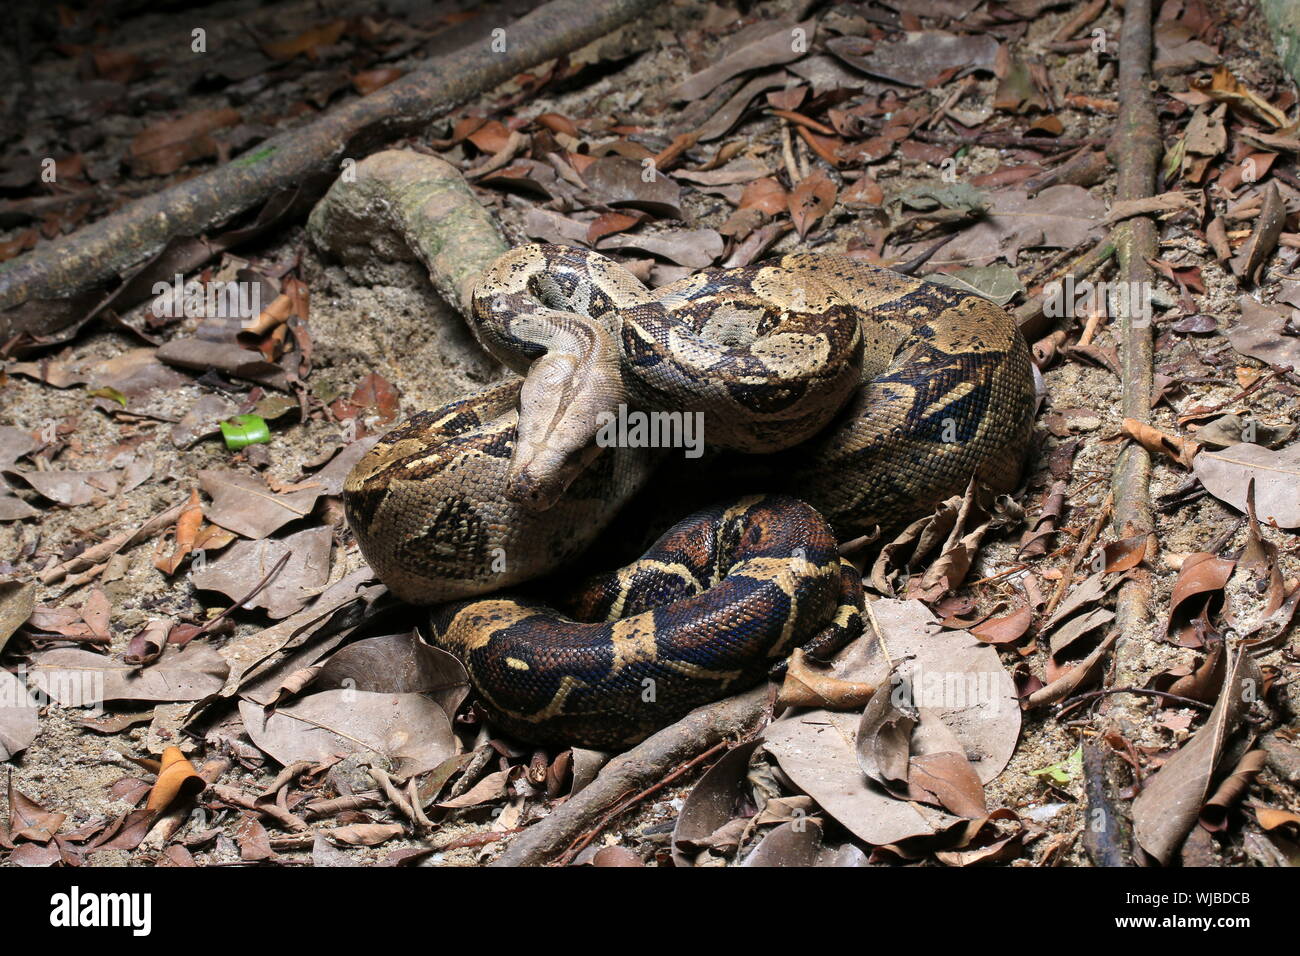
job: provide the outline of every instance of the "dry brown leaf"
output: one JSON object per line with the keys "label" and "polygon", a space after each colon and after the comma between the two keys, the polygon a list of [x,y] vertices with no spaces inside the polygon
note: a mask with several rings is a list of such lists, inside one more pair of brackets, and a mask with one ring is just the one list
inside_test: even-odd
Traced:
{"label": "dry brown leaf", "polygon": [[237,125],[241,119],[240,113],[232,107],[197,111],[181,118],[156,122],[137,134],[131,142],[130,155],[133,172],[137,175],[167,175],[194,160],[216,155],[218,146],[210,134],[216,130]]}
{"label": "dry brown leaf", "polygon": [[983,643],[996,645],[1011,643],[1018,640],[1026,634],[1033,620],[1033,609],[1026,604],[1003,616],[989,619],[970,629],[972,634]]}
{"label": "dry brown leaf", "polygon": [[874,685],[839,680],[833,677],[828,670],[810,665],[802,649],[795,649],[790,658],[788,668],[777,698],[777,706],[782,709],[790,707],[820,707],[828,709],[849,710],[863,707],[875,692]]}
{"label": "dry brown leaf", "polygon": [[1250,236],[1230,261],[1232,272],[1240,279],[1257,284],[1263,280],[1265,264],[1275,249],[1284,227],[1287,215],[1287,210],[1275,182],[1269,181],[1262,190],[1263,204]]}
{"label": "dry brown leaf", "polygon": [[193,549],[196,536],[203,519],[203,512],[197,488],[193,488],[189,500],[176,523],[173,548],[170,556],[165,557],[155,552],[154,566],[167,575],[174,574],[182,561]]}
{"label": "dry brown leaf", "polygon": [[[1219,558],[1211,554],[1202,552],[1189,555],[1184,559],[1170,596],[1170,605],[1164,633],[1167,639],[1177,622],[1194,616],[1212,600],[1217,591],[1222,600],[1222,592],[1236,565],[1236,561]],[[1198,595],[1208,595],[1205,602],[1199,602],[1196,609],[1190,612],[1182,607],[1185,602]]]}
{"label": "dry brown leaf", "polygon": [[1195,458],[1194,472],[1204,486],[1215,497],[1241,511],[1245,511],[1247,489],[1253,480],[1258,517],[1265,523],[1274,523],[1281,528],[1300,528],[1300,441],[1277,451],[1256,444],[1240,443],[1218,451],[1204,451]]}
{"label": "dry brown leaf", "polygon": [[1194,458],[1201,449],[1199,444],[1193,440],[1168,434],[1148,424],[1132,418],[1124,418],[1121,427],[1121,434],[1139,443],[1151,453],[1163,455],[1186,468],[1192,468]]}
{"label": "dry brown leaf", "polygon": [[146,809],[153,813],[160,813],[178,799],[196,795],[206,787],[207,783],[197,772],[189,760],[178,747],[168,746],[162,754],[161,766],[154,784],[150,791]]}
{"label": "dry brown leaf", "polygon": [[1218,65],[1215,69],[1209,81],[1193,80],[1191,87],[1217,101],[1226,103],[1235,111],[1249,118],[1261,120],[1278,130],[1289,125],[1286,115],[1239,81],[1226,66]]}
{"label": "dry brown leaf", "polygon": [[264,538],[289,522],[303,517],[311,512],[321,493],[320,486],[307,487],[285,494],[274,494],[260,476],[251,476],[228,470],[208,469],[199,472],[200,486],[214,500],[206,510],[209,521],[250,539]]}
{"label": "dry brown leaf", "polygon": [[1144,850],[1162,864],[1169,864],[1198,817],[1209,793],[1214,772],[1219,763],[1226,743],[1254,701],[1263,695],[1263,676],[1250,654],[1237,651],[1217,703],[1203,727],[1148,780],[1132,807],[1136,840]]}
{"label": "dry brown leaf", "polygon": [[817,171],[799,182],[789,196],[788,201],[791,218],[801,238],[805,237],[815,224],[833,208],[837,193],[836,185],[821,171]]}
{"label": "dry brown leaf", "polygon": [[442,707],[422,694],[391,694],[342,689],[311,694],[269,713],[249,700],[240,701],[240,713],[250,737],[257,746],[285,766],[299,760],[319,762],[332,760],[336,754],[375,753],[397,765],[394,776],[405,778],[431,770],[456,751],[457,745],[449,716]]}
{"label": "dry brown leaf", "polygon": [[0,669],[0,761],[8,761],[30,745],[40,730],[40,705],[29,693],[23,681],[6,669]]}
{"label": "dry brown leaf", "polygon": [[289,38],[261,43],[261,48],[267,57],[281,61],[290,60],[301,54],[305,54],[312,59],[316,59],[318,47],[336,45],[347,28],[347,20],[338,19],[309,29]]}
{"label": "dry brown leaf", "polygon": [[741,803],[745,798],[748,767],[753,754],[762,739],[755,739],[744,743],[730,750],[703,775],[687,796],[673,829],[671,845],[674,864],[680,867],[693,867],[695,855],[703,850],[716,849],[735,851],[740,833],[734,833],[721,843],[713,838],[720,830],[740,817]]}

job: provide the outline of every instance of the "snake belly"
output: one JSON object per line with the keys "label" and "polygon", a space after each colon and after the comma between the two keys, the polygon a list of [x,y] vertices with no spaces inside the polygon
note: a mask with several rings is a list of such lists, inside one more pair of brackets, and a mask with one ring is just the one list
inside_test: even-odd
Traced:
{"label": "snake belly", "polygon": [[[900,525],[977,480],[1003,491],[1016,483],[1032,425],[1034,393],[1028,348],[1008,313],[985,299],[835,256],[796,254],[740,270],[705,270],[651,293],[617,263],[595,253],[542,244],[516,248],[493,264],[476,287],[473,328],[487,350],[527,376],[418,415],[385,436],[356,466],[344,485],[344,505],[361,550],[381,579],[402,599],[423,605],[455,601],[434,611],[434,641],[462,658],[489,716],[522,740],[623,747],[698,705],[758,682],[776,658],[809,641],[831,649],[855,633],[862,589],[833,557],[834,541]],[[636,561],[561,610],[498,591],[562,567],[587,548],[655,473],[652,448],[593,447],[593,415],[621,405],[703,415],[705,443],[770,466],[758,487],[737,476],[733,493],[780,492],[799,497],[744,498],[694,515]],[[724,546],[740,529],[763,540],[754,553]]]}

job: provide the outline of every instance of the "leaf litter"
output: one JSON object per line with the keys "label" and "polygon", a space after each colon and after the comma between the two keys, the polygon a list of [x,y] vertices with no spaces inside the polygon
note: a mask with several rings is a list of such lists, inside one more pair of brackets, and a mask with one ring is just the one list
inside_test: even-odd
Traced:
{"label": "leaf litter", "polygon": [[[1300,572],[1288,504],[1299,499],[1294,471],[1296,198],[1291,176],[1299,147],[1289,129],[1296,102],[1275,64],[1234,54],[1260,48],[1249,25],[1218,29],[1201,3],[1172,5],[1157,25],[1158,99],[1173,146],[1160,213],[1157,370],[1164,383],[1152,426],[1180,450],[1156,465],[1153,489],[1164,496],[1195,482],[1157,516],[1159,548],[1117,534],[1088,537],[1118,447],[1118,386],[1104,359],[1116,340],[1103,315],[1044,350],[1047,437],[1020,490],[996,504],[976,490],[943,504],[865,564],[875,626],[828,668],[796,659],[765,734],[678,783],[577,861],[591,865],[1083,862],[1069,836],[1082,811],[1077,731],[1056,716],[1089,717],[1101,689],[1127,719],[1140,845],[1157,859],[1171,861],[1196,820],[1212,819],[1220,863],[1272,860],[1287,822],[1243,801],[1294,807],[1294,787],[1231,733],[1242,722],[1232,689],[1262,677],[1280,732],[1294,734],[1294,618]],[[385,348],[358,345],[355,315],[343,316],[324,290],[368,301],[309,247],[281,239],[257,254],[222,250],[187,260],[186,278],[250,272],[264,288],[314,292],[309,307],[275,298],[270,320],[238,335],[220,332],[219,315],[172,319],[119,302],[121,314],[89,326],[63,350],[9,362],[1,386],[21,411],[0,432],[0,525],[16,586],[0,591],[6,686],[48,693],[56,703],[0,709],[0,746],[38,802],[12,790],[6,842],[11,861],[36,865],[151,853],[162,866],[236,861],[478,861],[590,778],[605,758],[583,751],[542,752],[491,736],[455,665],[405,627],[411,622],[370,579],[341,530],[341,477],[388,422],[467,388],[444,379],[438,391]],[[559,82],[568,67],[468,103],[422,147],[444,152],[474,178],[480,195],[516,234],[605,248],[656,284],[704,267],[812,246],[918,272],[1016,306],[1129,210],[1111,204],[1105,164],[1070,159],[1060,140],[1084,141],[1081,160],[1107,135],[1111,59],[1047,50],[1069,9],[982,33],[978,0],[882,21],[835,8],[809,19],[763,10],[738,29],[727,8],[699,3],[702,15],[665,49],[644,45],[635,83],[615,73],[606,99]],[[268,74],[274,95],[313,110],[388,82],[401,70],[360,68],[375,50],[417,41],[438,26],[375,18],[364,31],[340,30],[334,19],[290,35],[260,34],[239,67],[255,77],[273,64],[315,64],[339,74],[309,89],[292,71]],[[113,160],[131,178],[185,174],[257,146],[246,106],[201,96],[184,113],[135,116],[129,131],[63,166],[72,180]],[[32,780],[31,768],[56,755],[87,753],[80,704],[108,708],[100,728],[158,759],[152,809],[105,798],[115,780],[88,769],[81,784],[58,789]],[[1126,573],[1150,575],[1159,618],[1134,660],[1151,685],[1177,700],[1126,694],[1106,684],[1115,588]],[[228,767],[206,798],[240,810],[240,827],[215,834],[178,831],[164,847],[143,840],[164,800],[190,800],[207,763],[224,753]],[[280,765],[278,793],[302,796],[321,783],[353,805],[309,815],[310,834],[260,793]],[[281,398],[267,445],[226,451],[213,437],[234,416]],[[925,704],[925,673],[959,673],[990,692],[949,708]],[[415,308],[377,310],[399,337],[425,335],[423,293],[396,293]],[[96,68],[122,85],[160,68],[128,57],[96,56]],[[53,676],[76,668],[96,677],[92,700],[74,701]],[[176,706],[198,736],[169,743],[164,710]],[[81,842],[61,840],[65,811],[91,812]],[[1241,634],[1261,657],[1224,649]],[[791,29],[805,29],[809,48],[791,50]],[[1119,20],[1106,8],[1095,21],[1113,32]],[[19,190],[37,190],[35,177],[17,176]],[[647,157],[667,172],[642,176]]]}

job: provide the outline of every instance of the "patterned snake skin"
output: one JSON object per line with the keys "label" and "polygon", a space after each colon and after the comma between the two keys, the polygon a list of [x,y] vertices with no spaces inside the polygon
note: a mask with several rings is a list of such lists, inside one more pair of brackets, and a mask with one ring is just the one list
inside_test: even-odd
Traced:
{"label": "patterned snake skin", "polygon": [[[370,565],[397,596],[417,604],[456,602],[434,611],[434,640],[464,660],[484,706],[500,725],[523,739],[604,747],[626,746],[698,705],[750,686],[793,648],[809,642],[825,653],[851,638],[860,624],[861,582],[840,564],[834,544],[879,527],[891,529],[964,488],[972,476],[1001,491],[1015,486],[1032,423],[1033,387],[1028,348],[1007,312],[983,299],[836,256],[798,254],[743,269],[706,270],[651,292],[622,267],[595,252],[529,244],[498,258],[475,288],[473,325],[490,353],[526,376],[414,416],[384,437],[356,466],[344,485],[348,519]],[[654,474],[663,450],[601,445],[601,423],[630,409],[696,415],[707,448],[735,466],[731,491],[786,493],[738,499],[693,515],[669,531],[639,561],[585,585],[556,610],[523,597],[493,594],[563,567],[583,553]]]}

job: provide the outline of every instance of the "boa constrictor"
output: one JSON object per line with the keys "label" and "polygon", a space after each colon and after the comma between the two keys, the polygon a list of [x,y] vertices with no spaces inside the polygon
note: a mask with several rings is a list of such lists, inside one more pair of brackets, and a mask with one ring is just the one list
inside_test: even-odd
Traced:
{"label": "boa constrictor", "polygon": [[[433,613],[433,639],[462,658],[489,714],[523,739],[607,747],[626,746],[693,707],[751,685],[774,662],[811,639],[823,653],[847,641],[860,625],[861,581],[841,565],[833,545],[875,527],[892,528],[964,488],[972,476],[1002,491],[1014,486],[1031,429],[1034,395],[1028,348],[1008,313],[985,299],[833,255],[795,254],[744,269],[705,270],[652,292],[618,264],[596,253],[548,245],[515,248],[494,263],[474,289],[473,326],[485,349],[525,376],[418,414],[388,433],[356,466],[344,486],[347,514],[364,556],[397,597],[417,604],[448,604]],[[643,558],[549,606],[498,592],[570,564],[653,477],[663,452],[644,447],[601,447],[602,426],[631,409],[694,416],[717,467],[737,494],[769,491],[697,513],[667,532]]]}

